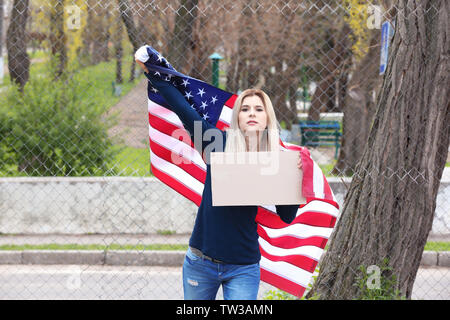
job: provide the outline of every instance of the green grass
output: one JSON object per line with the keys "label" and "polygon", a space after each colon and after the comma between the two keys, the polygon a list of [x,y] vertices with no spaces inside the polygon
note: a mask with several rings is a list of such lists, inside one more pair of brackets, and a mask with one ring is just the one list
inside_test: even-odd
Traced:
{"label": "green grass", "polygon": [[114,146],[122,150],[115,158],[111,165],[114,169],[118,176],[131,176],[148,177],[152,176],[150,169],[150,154],[148,148],[143,149],[124,146]]}
{"label": "green grass", "polygon": [[187,244],[138,244],[135,245],[131,244],[125,244],[123,245],[114,243],[109,245],[93,244],[40,244],[36,245],[32,244],[28,244],[16,245],[12,244],[0,245],[0,250],[7,251],[41,250],[100,250],[104,251],[111,250],[135,250],[139,251],[154,250],[187,250],[188,246]]}
{"label": "green grass", "polygon": [[[89,88],[85,93],[86,98],[91,99],[95,99],[99,105],[105,105],[107,110],[115,104],[137,84],[137,81],[132,82],[128,82],[128,80],[131,70],[132,55],[125,55],[122,62],[122,77],[125,79],[121,85],[122,89],[122,93],[120,97],[113,94],[112,82],[115,81],[115,76],[116,60],[112,59],[108,62],[102,62],[98,64],[79,68],[76,71],[75,78],[85,82],[86,81],[92,85]],[[49,65],[49,53],[44,51],[37,51],[33,54],[29,52],[31,60],[32,59],[36,58],[44,60],[39,62],[32,62],[30,65],[30,74],[44,74]],[[5,75],[3,82],[0,86],[10,86],[10,79],[9,75]],[[5,65],[4,68],[7,69],[7,60],[5,57],[4,61]]]}
{"label": "green grass", "polygon": [[331,174],[331,172],[333,169],[336,163],[336,159],[335,161],[333,158],[332,163],[323,165],[321,164],[319,164],[319,166],[323,173],[326,177],[339,177],[339,175],[335,175]]}
{"label": "green grass", "polygon": [[115,81],[115,60],[108,62],[102,62],[98,64],[80,69],[78,73],[75,75],[75,79],[80,79],[80,81],[86,81],[92,85],[86,91],[84,96],[88,99],[94,99],[99,105],[103,105],[107,111],[113,106],[138,83],[136,80],[133,82],[128,82],[128,77],[130,73],[131,59],[124,59],[123,64],[122,75],[124,79],[123,83],[121,84],[122,90],[121,96],[114,96],[113,91],[112,82]]}
{"label": "green grass", "polygon": [[450,242],[427,242],[425,246],[425,251],[450,251]]}

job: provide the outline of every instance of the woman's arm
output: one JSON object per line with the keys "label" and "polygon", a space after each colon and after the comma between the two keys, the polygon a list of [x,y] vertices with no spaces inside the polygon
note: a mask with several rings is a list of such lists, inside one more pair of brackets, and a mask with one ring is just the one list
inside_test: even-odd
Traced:
{"label": "woman's arm", "polygon": [[[195,121],[203,122],[203,120],[199,113],[192,109],[188,102],[184,98],[182,94],[175,88],[171,82],[163,80],[157,77],[147,73],[147,77],[150,81],[152,86],[157,89],[159,94],[162,96],[167,103],[170,110],[177,114],[177,115],[183,123],[184,126],[189,132],[192,136],[194,133],[194,125]],[[202,126],[211,127],[213,126],[206,122]]]}
{"label": "woman's arm", "polygon": [[[155,76],[150,73],[146,73],[146,75],[153,87],[157,89],[159,94],[164,98],[168,105],[170,110],[177,114],[184,127],[189,133],[193,142],[195,142],[194,133],[201,134],[201,150],[198,150],[202,155],[205,148],[211,141],[203,141],[204,133],[208,130],[220,130],[202,118],[198,112],[194,110],[184,98],[180,91],[175,88],[171,82],[163,80]],[[197,125],[202,129],[195,132],[195,127]],[[198,148],[200,146],[194,145]]]}

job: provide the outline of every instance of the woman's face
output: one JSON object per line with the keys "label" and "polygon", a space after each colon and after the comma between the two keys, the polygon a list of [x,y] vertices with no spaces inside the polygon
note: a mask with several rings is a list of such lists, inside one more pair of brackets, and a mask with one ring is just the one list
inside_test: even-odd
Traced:
{"label": "woman's face", "polygon": [[259,131],[263,131],[267,126],[267,115],[262,99],[256,95],[248,96],[243,99],[241,107],[238,116],[238,120],[239,128],[244,132]]}

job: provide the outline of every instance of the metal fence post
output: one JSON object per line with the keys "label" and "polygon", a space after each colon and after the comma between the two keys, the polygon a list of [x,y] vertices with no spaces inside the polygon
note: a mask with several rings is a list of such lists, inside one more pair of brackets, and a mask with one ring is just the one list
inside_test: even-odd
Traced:
{"label": "metal fence post", "polygon": [[223,57],[217,53],[214,53],[209,57],[212,61],[212,84],[217,87],[219,86],[219,61],[223,59]]}

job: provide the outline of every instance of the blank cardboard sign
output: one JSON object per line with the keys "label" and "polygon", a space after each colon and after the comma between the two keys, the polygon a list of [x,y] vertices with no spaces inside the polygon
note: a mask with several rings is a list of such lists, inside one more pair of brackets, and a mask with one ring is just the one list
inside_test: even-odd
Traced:
{"label": "blank cardboard sign", "polygon": [[301,204],[306,203],[306,199],[302,195],[302,170],[298,169],[297,163],[300,156],[298,151],[281,151],[277,152],[240,152],[236,153],[210,152],[212,188],[212,206],[264,205],[276,205]]}

